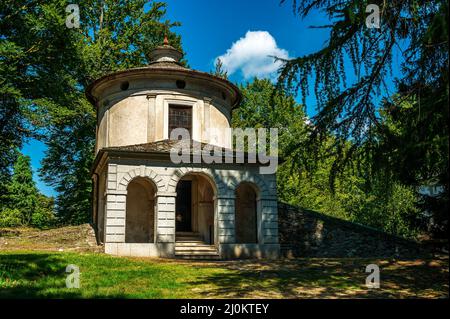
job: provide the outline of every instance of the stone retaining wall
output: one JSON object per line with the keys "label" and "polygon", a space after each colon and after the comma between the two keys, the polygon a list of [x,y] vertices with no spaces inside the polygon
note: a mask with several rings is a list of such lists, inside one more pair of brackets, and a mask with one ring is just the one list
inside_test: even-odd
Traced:
{"label": "stone retaining wall", "polygon": [[392,257],[398,258],[425,257],[430,255],[430,251],[418,243],[400,238],[371,228],[311,211],[305,210],[279,202],[278,207],[280,242],[282,256],[287,257],[373,257],[387,258]]}

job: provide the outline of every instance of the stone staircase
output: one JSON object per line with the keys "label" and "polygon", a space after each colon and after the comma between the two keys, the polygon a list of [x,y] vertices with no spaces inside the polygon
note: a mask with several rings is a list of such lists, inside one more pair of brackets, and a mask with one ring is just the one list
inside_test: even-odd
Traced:
{"label": "stone staircase", "polygon": [[215,246],[213,245],[206,244],[198,233],[192,232],[176,232],[175,253],[175,257],[181,259],[211,260],[217,260],[221,258]]}

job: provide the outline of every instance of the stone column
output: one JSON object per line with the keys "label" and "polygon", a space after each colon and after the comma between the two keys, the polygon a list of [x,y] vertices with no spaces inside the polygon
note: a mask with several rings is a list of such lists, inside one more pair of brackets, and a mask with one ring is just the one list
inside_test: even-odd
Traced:
{"label": "stone column", "polygon": [[226,197],[217,197],[217,220],[218,240],[219,244],[224,244],[235,243],[235,197],[231,196]]}
{"label": "stone column", "polygon": [[202,141],[205,143],[211,143],[210,138],[209,132],[210,128],[210,104],[212,100],[211,98],[204,97],[204,112],[203,116],[202,135]]}
{"label": "stone column", "polygon": [[117,190],[117,164],[109,164],[107,170],[105,200],[106,204],[105,211],[105,243],[121,243],[125,242],[125,230],[126,200],[127,190]]}
{"label": "stone column", "polygon": [[147,138],[147,142],[151,142],[155,141],[155,134],[156,124],[155,126],[156,118],[156,96],[158,96],[154,93],[150,93],[146,95],[148,102],[148,113]]}
{"label": "stone column", "polygon": [[156,218],[156,236],[155,241],[158,247],[159,252],[161,257],[174,256],[175,232],[175,207],[176,193],[169,192],[167,193],[158,192],[156,195],[156,209],[155,213],[157,217]]}
{"label": "stone column", "polygon": [[278,220],[277,201],[276,197],[274,198],[264,198],[260,200],[261,214],[261,219],[262,223],[261,228],[262,236],[262,244],[278,244]]}
{"label": "stone column", "polygon": [[[96,234],[98,235],[99,228],[98,218],[99,210],[98,208],[100,204],[99,201],[99,195],[98,197],[99,191],[99,181],[98,174],[94,174],[92,178],[93,189],[92,206],[93,211],[92,218],[92,223],[94,226],[96,230]],[[97,240],[98,242],[98,237]]]}
{"label": "stone column", "polygon": [[107,193],[105,194],[106,208],[105,215],[106,213],[105,236],[105,243],[125,243],[125,228],[126,206],[126,191],[112,190],[107,190]]}

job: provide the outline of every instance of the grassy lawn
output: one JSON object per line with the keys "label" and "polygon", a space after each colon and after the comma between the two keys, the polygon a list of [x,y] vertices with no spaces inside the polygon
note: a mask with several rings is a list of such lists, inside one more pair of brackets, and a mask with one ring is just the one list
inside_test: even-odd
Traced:
{"label": "grassy lawn", "polygon": [[[448,257],[429,260],[320,259],[304,259],[269,261],[184,262],[175,260],[114,257],[102,254],[89,252],[67,252],[12,250],[4,250],[0,251],[0,298],[201,298],[448,298],[449,281],[448,272]],[[369,289],[365,288],[365,266],[371,263],[379,264],[381,272],[381,289]],[[80,289],[69,289],[65,287],[65,269],[68,264],[77,265],[80,269]]]}

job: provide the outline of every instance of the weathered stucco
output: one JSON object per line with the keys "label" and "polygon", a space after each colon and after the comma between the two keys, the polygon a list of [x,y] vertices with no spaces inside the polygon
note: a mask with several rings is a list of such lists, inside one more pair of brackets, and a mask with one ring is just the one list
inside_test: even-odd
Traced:
{"label": "weathered stucco", "polygon": [[[230,127],[231,110],[229,106],[221,105],[209,100],[205,101],[184,92],[152,90],[139,91],[135,90],[132,94],[125,92],[118,96],[116,101],[101,107],[98,120],[97,141],[96,151],[102,148],[113,146],[122,146],[154,142],[169,138],[168,125],[168,105],[184,105],[192,107],[192,139],[203,142],[229,148],[231,144],[225,133],[225,129]],[[208,136],[208,133],[212,128],[212,132]]]}

